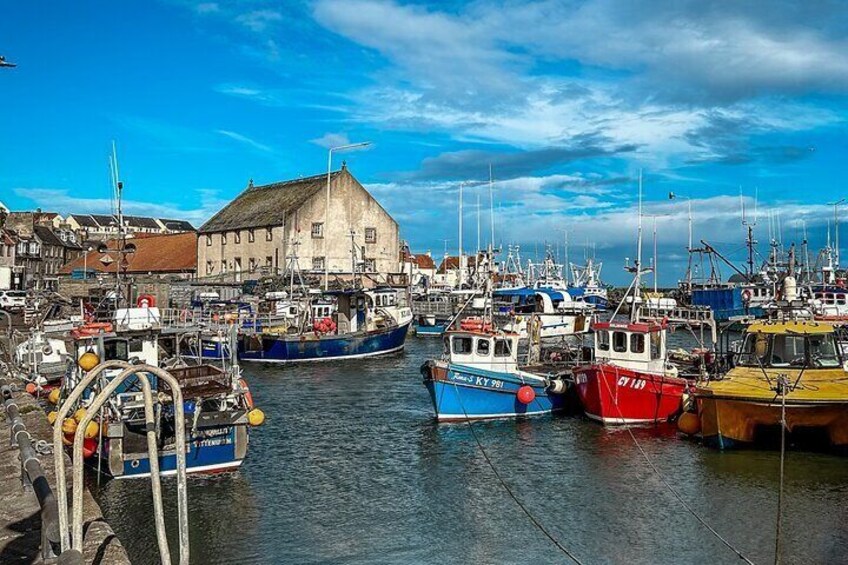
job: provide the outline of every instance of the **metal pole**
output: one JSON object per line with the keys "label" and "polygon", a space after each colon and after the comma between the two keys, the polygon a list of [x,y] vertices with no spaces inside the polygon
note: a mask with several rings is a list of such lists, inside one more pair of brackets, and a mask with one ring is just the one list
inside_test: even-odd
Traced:
{"label": "metal pole", "polygon": [[324,283],[324,291],[328,291],[328,263],[329,255],[327,251],[328,243],[327,239],[329,215],[330,199],[331,169],[333,148],[329,148],[328,153],[327,178],[326,187],[326,199],[324,219],[324,224],[322,230],[322,236],[324,239]]}

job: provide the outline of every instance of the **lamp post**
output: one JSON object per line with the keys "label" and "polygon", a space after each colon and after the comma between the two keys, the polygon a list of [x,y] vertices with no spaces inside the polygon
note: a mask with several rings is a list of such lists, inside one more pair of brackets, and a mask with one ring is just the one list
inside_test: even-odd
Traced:
{"label": "lamp post", "polygon": [[339,152],[368,146],[372,143],[368,141],[332,147],[328,148],[328,160],[326,190],[326,203],[324,217],[323,236],[325,240],[324,273],[324,290],[328,291],[329,269],[329,259],[327,237],[327,231],[329,218],[330,196],[332,157],[333,152]]}
{"label": "lamp post", "polygon": [[840,254],[839,231],[839,224],[838,209],[841,204],[845,203],[845,199],[843,198],[839,200],[829,204],[834,207],[835,242],[835,270],[838,270],[840,263]]}
{"label": "lamp post", "polygon": [[84,256],[84,280],[88,281],[87,280],[88,278],[87,269],[87,255],[94,249],[90,246],[89,246],[85,249]]}

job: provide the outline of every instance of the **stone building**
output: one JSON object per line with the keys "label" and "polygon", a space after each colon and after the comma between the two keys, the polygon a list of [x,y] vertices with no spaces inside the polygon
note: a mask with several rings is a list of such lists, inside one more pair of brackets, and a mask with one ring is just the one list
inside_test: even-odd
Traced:
{"label": "stone building", "polygon": [[[331,174],[330,203],[327,215],[326,174],[258,186],[251,184],[241,194],[204,224],[199,231],[197,254],[198,277],[214,277],[229,273],[239,280],[247,273],[254,275],[263,272],[281,273],[285,270],[288,256],[295,246],[300,270],[322,274],[326,266],[331,274],[350,274],[355,262],[357,272],[399,273],[399,228],[397,223],[344,166]],[[351,257],[352,243],[356,250],[356,258]]]}

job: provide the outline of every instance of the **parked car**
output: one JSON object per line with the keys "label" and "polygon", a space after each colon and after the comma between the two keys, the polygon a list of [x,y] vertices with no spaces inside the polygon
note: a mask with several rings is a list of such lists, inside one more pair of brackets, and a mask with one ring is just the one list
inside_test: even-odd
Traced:
{"label": "parked car", "polygon": [[26,292],[17,290],[0,290],[0,309],[10,310],[23,309],[26,305]]}

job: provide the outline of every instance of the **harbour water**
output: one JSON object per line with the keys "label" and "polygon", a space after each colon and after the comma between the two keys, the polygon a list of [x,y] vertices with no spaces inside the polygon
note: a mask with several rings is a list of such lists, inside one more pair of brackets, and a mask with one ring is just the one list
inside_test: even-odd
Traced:
{"label": "harbour water", "polygon": [[[405,352],[378,359],[287,366],[245,365],[255,402],[269,416],[265,425],[253,431],[247,462],[238,473],[189,481],[192,562],[208,564],[253,563],[566,563],[570,561],[525,517],[487,464],[467,424],[437,425],[418,371],[421,362],[440,353],[441,341],[410,338]],[[474,431],[503,479],[547,530],[584,563],[738,563],[740,558],[706,530],[661,483],[626,430],[604,428],[579,416],[552,416],[527,420],[474,423]],[[690,506],[754,563],[773,562],[779,455],[773,451],[717,452],[678,438],[673,426],[633,429],[637,442]],[[791,451],[787,455],[782,549],[783,563],[844,562],[848,553],[848,459],[828,454]],[[95,490],[107,518],[136,564],[157,561],[150,492],[147,482],[114,480]],[[167,513],[175,513],[174,483],[168,479]]]}

